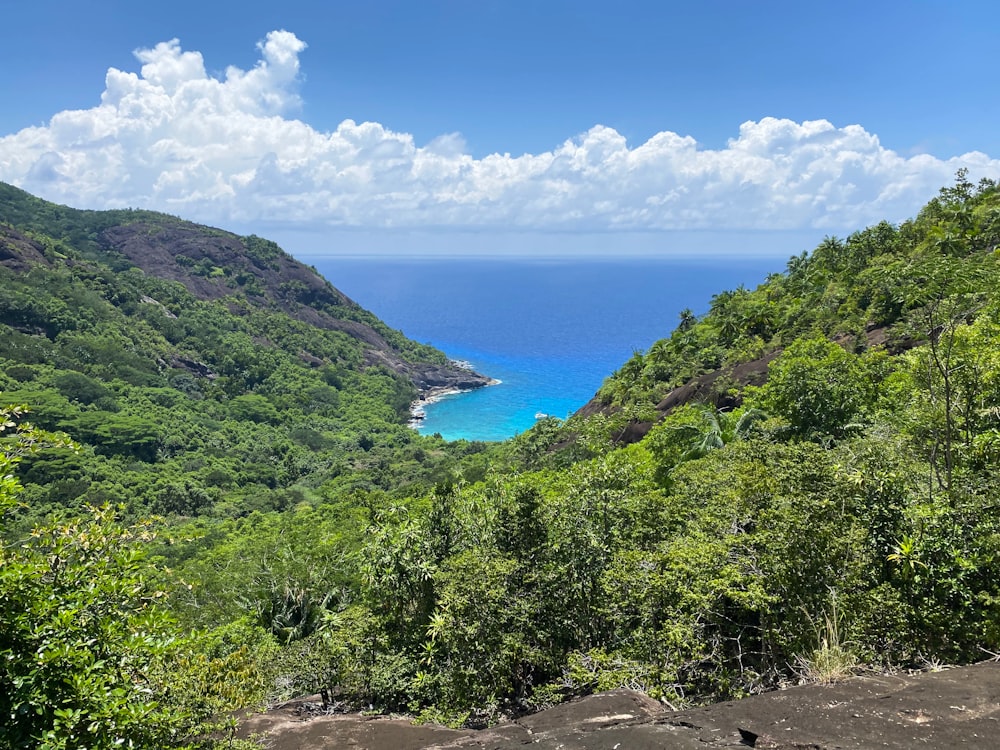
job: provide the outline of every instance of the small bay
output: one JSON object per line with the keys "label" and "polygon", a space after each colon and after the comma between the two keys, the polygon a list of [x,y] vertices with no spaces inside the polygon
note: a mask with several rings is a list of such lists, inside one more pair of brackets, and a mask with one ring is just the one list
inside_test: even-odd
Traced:
{"label": "small bay", "polygon": [[589,400],[605,380],[636,351],[643,351],[675,329],[680,311],[688,307],[700,315],[708,310],[712,296],[742,284],[752,289],[770,273],[785,269],[783,259],[757,258],[583,260],[338,258],[305,258],[338,289],[414,340],[435,345],[453,358],[469,361],[477,371],[502,381],[500,385],[445,398],[428,406],[420,432],[439,433],[447,439],[502,440],[529,429],[541,414],[565,418]]}

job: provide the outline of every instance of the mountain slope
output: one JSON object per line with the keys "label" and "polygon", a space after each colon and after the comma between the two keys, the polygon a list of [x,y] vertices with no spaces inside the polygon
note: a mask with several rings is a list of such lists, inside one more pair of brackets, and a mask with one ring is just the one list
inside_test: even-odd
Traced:
{"label": "mountain slope", "polygon": [[601,389],[577,414],[584,419],[597,415],[626,421],[619,434],[618,442],[634,443],[673,410],[688,403],[705,403],[726,411],[740,405],[745,387],[762,385],[767,379],[769,366],[788,344],[803,336],[823,336],[854,352],[876,347],[897,355],[930,339],[938,322],[925,326],[920,313],[965,288],[966,292],[983,300],[992,294],[991,281],[995,265],[994,252],[1000,242],[999,198],[995,183],[987,180],[975,187],[960,174],[956,185],[945,189],[914,218],[896,227],[886,221],[843,238],[827,237],[814,251],[790,258],[785,273],[774,273],[754,291],[741,287],[714,295],[709,311],[699,318],[686,309],[672,335],[654,343],[646,352],[638,352],[605,382]]}
{"label": "mountain slope", "polygon": [[805,676],[831,680],[862,667],[913,667],[927,661],[968,662],[1000,649],[1000,515],[997,502],[1000,461],[1000,186],[990,181],[972,186],[961,179],[900,227],[884,223],[803,254],[757,289],[719,293],[705,317],[684,316],[679,329],[612,375],[593,410],[566,421],[547,420],[489,453],[492,472],[479,482],[439,487],[411,514],[383,513],[374,519],[360,557],[368,578],[352,608],[331,623],[338,665],[326,686],[340,688],[348,700],[460,722],[543,707],[568,697],[627,685],[671,702],[738,698]]}
{"label": "mountain slope", "polygon": [[243,237],[160,214],[138,211],[88,212],[50,204],[4,184],[0,189],[0,232],[0,387],[4,400],[29,404],[33,421],[46,428],[65,431],[84,444],[85,454],[30,458],[24,464],[32,515],[113,497],[128,502],[137,512],[194,515],[216,512],[235,516],[256,508],[283,507],[306,494],[350,486],[398,491],[412,481],[428,482],[456,458],[443,441],[422,438],[406,426],[411,402],[434,387],[476,388],[489,379],[451,364],[443,353],[404,338],[269,240]]}
{"label": "mountain slope", "polygon": [[0,183],[0,221],[10,224],[1,240],[0,262],[23,271],[30,258],[39,261],[39,248],[28,249],[21,231],[39,227],[55,227],[62,236],[56,238],[78,251],[82,259],[91,258],[120,271],[135,267],[156,278],[181,283],[197,300],[244,299],[252,305],[281,311],[312,326],[343,332],[365,344],[367,362],[382,364],[411,379],[422,392],[438,387],[473,388],[487,385],[490,379],[451,365],[441,353],[408,340],[348,298],[314,270],[295,260],[272,242],[256,236],[241,237],[231,233],[187,222],[167,215],[141,211],[91,212],[48,204],[12,186]]}

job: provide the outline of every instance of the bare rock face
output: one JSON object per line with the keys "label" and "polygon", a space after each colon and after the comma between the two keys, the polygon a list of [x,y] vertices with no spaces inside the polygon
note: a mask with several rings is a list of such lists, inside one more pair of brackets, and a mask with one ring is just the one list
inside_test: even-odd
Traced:
{"label": "bare rock face", "polygon": [[410,373],[411,378],[421,393],[425,394],[439,390],[471,390],[489,385],[493,382],[490,378],[460,366],[452,365],[447,366],[435,365],[419,365],[411,368]]}
{"label": "bare rock face", "polygon": [[49,259],[45,256],[43,247],[37,242],[29,238],[11,227],[0,224],[0,265],[16,272],[25,272],[33,265],[50,265]]}
{"label": "bare rock face", "polygon": [[239,735],[263,734],[268,747],[278,750],[323,750],[349,747],[358,750],[398,750],[479,748],[514,750],[528,746],[548,750],[707,750],[711,748],[764,748],[776,750],[910,750],[915,747],[989,749],[1000,748],[1000,663],[986,662],[972,666],[925,673],[858,677],[835,685],[807,685],[696,709],[672,711],[642,694],[621,690],[591,696],[485,730],[458,730],[429,725],[415,726],[405,719],[347,714],[316,716],[303,712],[305,701],[296,701],[243,720]]}

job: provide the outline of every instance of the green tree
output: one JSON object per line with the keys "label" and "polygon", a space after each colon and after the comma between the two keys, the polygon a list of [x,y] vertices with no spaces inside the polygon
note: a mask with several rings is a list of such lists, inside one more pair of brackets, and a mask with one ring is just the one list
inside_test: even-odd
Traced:
{"label": "green tree", "polygon": [[839,345],[825,339],[798,339],[770,365],[768,382],[751,398],[767,412],[786,419],[793,435],[802,438],[832,437],[841,438],[858,428],[874,405],[878,395],[878,384],[884,376],[886,367],[884,354],[872,353],[860,357],[847,352]]}
{"label": "green tree", "polygon": [[[193,667],[188,664],[195,653],[159,604],[165,593],[155,586],[140,549],[153,538],[149,524],[123,525],[109,507],[91,508],[89,516],[71,522],[35,528],[27,539],[0,543],[0,719],[0,746],[20,750],[45,750],[188,747],[213,745],[206,719],[229,704],[215,688],[195,698],[171,687],[181,670],[194,680],[218,663],[208,659]],[[16,506],[20,484],[11,472],[21,457],[45,444],[67,442],[34,429],[22,420],[23,407],[0,408],[0,518]],[[240,681],[232,677],[225,690],[234,698]]]}

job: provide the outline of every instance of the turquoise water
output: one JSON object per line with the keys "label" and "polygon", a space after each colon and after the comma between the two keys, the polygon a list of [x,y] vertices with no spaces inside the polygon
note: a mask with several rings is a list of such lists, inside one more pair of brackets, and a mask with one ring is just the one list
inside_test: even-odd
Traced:
{"label": "turquoise water", "polygon": [[500,385],[449,397],[428,406],[420,432],[441,434],[447,439],[502,440],[531,428],[539,413],[564,418],[589,401],[607,377],[637,350],[643,351],[675,328],[680,310],[691,307],[698,315],[707,311],[712,295],[743,284],[752,289],[771,272],[783,270],[784,262],[773,259],[587,261],[338,259],[307,259],[341,291],[411,338],[437,346],[451,357],[469,361],[478,371],[502,381]]}

